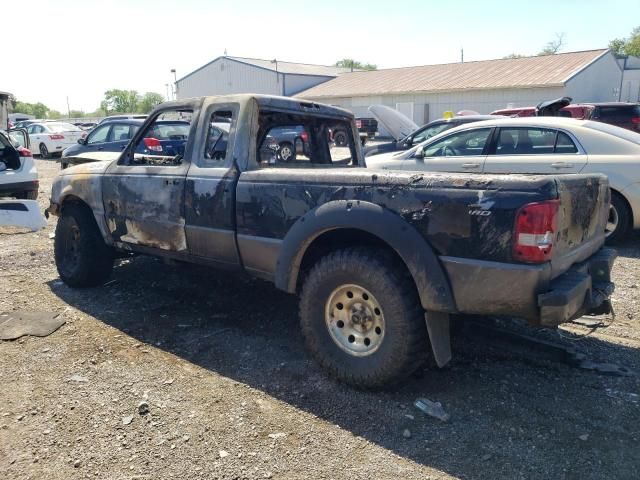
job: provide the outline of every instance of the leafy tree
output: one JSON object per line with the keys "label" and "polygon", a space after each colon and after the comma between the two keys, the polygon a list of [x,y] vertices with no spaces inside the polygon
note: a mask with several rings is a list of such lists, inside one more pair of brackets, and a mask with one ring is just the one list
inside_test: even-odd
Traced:
{"label": "leafy tree", "polygon": [[138,91],[132,90],[111,89],[104,93],[104,99],[101,103],[101,108],[108,114],[109,112],[124,113],[132,113],[137,111],[139,99]]}
{"label": "leafy tree", "polygon": [[615,54],[621,56],[640,56],[640,26],[633,29],[629,37],[621,39],[614,39],[609,44],[609,49]]}
{"label": "leafy tree", "polygon": [[505,59],[516,59],[525,57],[524,55],[513,53],[510,54],[501,58]]}
{"label": "leafy tree", "polygon": [[70,118],[81,118],[85,117],[86,113],[81,110],[70,110],[69,114]]}
{"label": "leafy tree", "polygon": [[46,118],[48,113],[50,109],[47,106],[40,102],[38,102],[32,105],[32,114],[37,118]]}
{"label": "leafy tree", "polygon": [[156,106],[164,101],[164,97],[160,94],[155,92],[146,92],[139,100],[138,105],[137,112],[146,114],[152,111]]}
{"label": "leafy tree", "polygon": [[353,59],[346,58],[336,62],[334,66],[344,68],[349,68],[353,71],[354,70],[376,70],[378,65],[372,64],[364,63],[357,61]]}
{"label": "leafy tree", "polygon": [[538,53],[538,56],[550,55],[557,54],[562,48],[565,44],[565,33],[556,33],[556,38],[546,44],[544,48]]}
{"label": "leafy tree", "polygon": [[52,119],[62,119],[63,117],[63,116],[59,111],[55,110],[49,110],[47,116],[47,118]]}
{"label": "leafy tree", "polygon": [[29,115],[33,115],[33,111],[32,104],[16,100],[15,99],[13,108],[13,112],[26,114]]}

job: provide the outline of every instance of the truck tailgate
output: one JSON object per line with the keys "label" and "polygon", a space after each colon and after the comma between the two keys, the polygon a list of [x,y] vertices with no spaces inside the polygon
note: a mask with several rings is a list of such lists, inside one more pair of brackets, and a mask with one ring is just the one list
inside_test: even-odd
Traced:
{"label": "truck tailgate", "polygon": [[609,212],[610,194],[608,179],[603,175],[561,175],[555,177],[556,181],[560,206],[557,219],[557,234],[554,244],[551,263],[552,267],[551,279],[563,273],[573,264],[584,260],[601,248],[605,240],[605,227]]}

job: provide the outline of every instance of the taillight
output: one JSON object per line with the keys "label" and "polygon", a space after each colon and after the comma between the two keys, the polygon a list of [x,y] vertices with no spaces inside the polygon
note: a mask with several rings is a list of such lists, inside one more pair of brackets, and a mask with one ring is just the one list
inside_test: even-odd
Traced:
{"label": "taillight", "polygon": [[157,139],[152,137],[148,137],[143,139],[145,147],[149,150],[157,152],[162,152],[162,146],[160,140]]}
{"label": "taillight", "polygon": [[65,138],[64,135],[58,134],[53,134],[48,136],[51,138],[49,139],[54,140],[63,140]]}
{"label": "taillight", "polygon": [[637,125],[640,124],[640,117],[635,117],[631,118],[631,120],[632,123]]}
{"label": "taillight", "polygon": [[517,213],[515,223],[513,256],[517,260],[528,263],[542,263],[550,260],[557,226],[557,216],[559,208],[559,200],[551,200],[542,202],[532,203],[523,206]]}
{"label": "taillight", "polygon": [[307,143],[309,139],[308,133],[306,131],[302,131],[300,134],[300,138],[301,138],[303,142]]}
{"label": "taillight", "polygon": [[356,122],[356,126],[358,129],[362,128],[362,120],[358,119],[354,122]]}
{"label": "taillight", "polygon": [[23,147],[19,147],[17,150],[20,157],[31,157],[33,156],[31,151],[30,150]]}

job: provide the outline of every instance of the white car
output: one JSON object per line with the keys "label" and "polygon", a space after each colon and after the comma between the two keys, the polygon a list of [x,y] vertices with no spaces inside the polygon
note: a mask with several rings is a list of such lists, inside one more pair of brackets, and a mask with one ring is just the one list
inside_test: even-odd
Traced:
{"label": "white car", "polygon": [[37,171],[32,154],[27,148],[29,146],[27,132],[23,130],[11,130],[7,133],[0,130],[0,197],[11,197],[34,200],[37,198],[39,185]]}
{"label": "white car", "polygon": [[419,171],[463,172],[484,173],[526,173],[539,174],[602,173],[608,176],[612,194],[610,215],[606,234],[610,243],[620,240],[633,228],[640,229],[640,134],[604,123],[560,117],[526,117],[491,120],[471,123],[448,130],[406,151],[376,155],[366,159],[368,168]]}
{"label": "white car", "polygon": [[77,144],[78,139],[86,137],[87,133],[73,124],[62,122],[48,122],[43,122],[30,124],[27,129],[32,150],[40,154],[41,158],[48,158],[53,154],[61,154],[63,150],[69,146]]}

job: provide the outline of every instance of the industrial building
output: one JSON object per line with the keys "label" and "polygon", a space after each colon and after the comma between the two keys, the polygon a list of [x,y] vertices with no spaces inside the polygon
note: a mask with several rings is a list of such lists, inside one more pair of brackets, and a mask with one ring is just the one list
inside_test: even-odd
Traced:
{"label": "industrial building", "polygon": [[277,60],[269,60],[239,57],[221,56],[176,81],[177,98],[181,99],[198,96],[243,93],[254,93],[291,96],[309,88],[332,79],[342,73],[351,71],[349,69],[327,66],[297,63]]}
{"label": "industrial building", "polygon": [[598,50],[564,53],[552,55],[387,69],[373,71],[346,73],[298,94],[302,98],[344,107],[354,112],[355,116],[367,116],[368,106],[375,104],[383,104],[399,110],[419,124],[441,117],[445,111],[473,110],[484,114],[500,108],[536,105],[543,100],[569,96],[576,102],[589,101],[593,102],[618,101],[621,93],[623,69],[613,54],[605,49]]}

